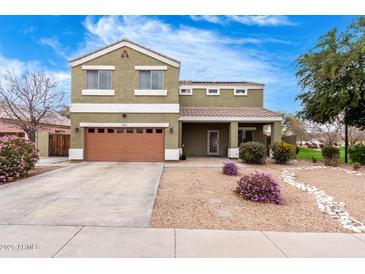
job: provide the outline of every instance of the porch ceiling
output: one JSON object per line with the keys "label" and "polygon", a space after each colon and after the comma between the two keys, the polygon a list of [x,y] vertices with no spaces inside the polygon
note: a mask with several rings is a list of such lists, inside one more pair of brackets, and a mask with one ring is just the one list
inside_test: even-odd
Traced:
{"label": "porch ceiling", "polygon": [[245,108],[233,107],[229,108],[225,107],[180,107],[180,121],[212,121],[227,122],[231,121],[248,122],[272,122],[281,121],[282,117],[278,114],[272,111],[268,110],[264,108]]}

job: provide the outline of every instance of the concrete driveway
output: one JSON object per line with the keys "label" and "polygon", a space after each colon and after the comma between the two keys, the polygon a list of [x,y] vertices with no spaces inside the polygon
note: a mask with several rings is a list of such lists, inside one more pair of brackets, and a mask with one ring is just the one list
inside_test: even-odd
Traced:
{"label": "concrete driveway", "polygon": [[0,186],[0,224],[64,225],[87,226],[149,227],[149,225],[155,199],[164,163],[136,163],[85,162],[72,165],[63,168],[6,185]]}

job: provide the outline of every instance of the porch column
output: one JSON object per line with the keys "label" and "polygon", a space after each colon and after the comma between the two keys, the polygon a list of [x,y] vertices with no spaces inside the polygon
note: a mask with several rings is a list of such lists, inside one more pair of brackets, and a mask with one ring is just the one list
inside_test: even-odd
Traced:
{"label": "porch column", "polygon": [[272,145],[277,142],[281,141],[281,122],[275,122],[271,124],[271,145]]}
{"label": "porch column", "polygon": [[183,153],[182,152],[182,123],[180,120],[178,123],[178,142],[179,154]]}
{"label": "porch column", "polygon": [[229,146],[227,156],[228,154],[228,158],[237,158],[239,157],[238,138],[238,122],[231,121],[229,125]]}

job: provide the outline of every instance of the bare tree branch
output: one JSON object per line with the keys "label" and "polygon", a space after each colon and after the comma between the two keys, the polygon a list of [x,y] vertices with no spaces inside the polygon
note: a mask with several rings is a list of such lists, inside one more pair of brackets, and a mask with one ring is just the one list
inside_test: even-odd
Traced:
{"label": "bare tree branch", "polygon": [[8,71],[1,77],[0,86],[0,101],[2,110],[5,112],[9,119],[17,120],[20,126],[27,134],[30,139],[34,142],[35,140],[35,134],[42,120],[49,112],[54,111],[63,105],[64,92],[57,90],[58,83],[50,76],[42,72],[26,72],[22,75],[18,75],[13,71]]}

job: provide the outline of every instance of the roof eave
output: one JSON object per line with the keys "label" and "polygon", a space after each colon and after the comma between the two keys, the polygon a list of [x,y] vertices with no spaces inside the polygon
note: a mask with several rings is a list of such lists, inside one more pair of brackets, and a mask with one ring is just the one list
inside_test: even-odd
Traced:
{"label": "roof eave", "polygon": [[74,67],[94,59],[98,57],[118,49],[126,46],[130,48],[145,54],[160,61],[175,67],[180,67],[181,62],[180,61],[164,55],[126,39],[121,40],[104,47],[97,50],[84,55],[80,57],[75,58],[69,61],[71,67]]}

